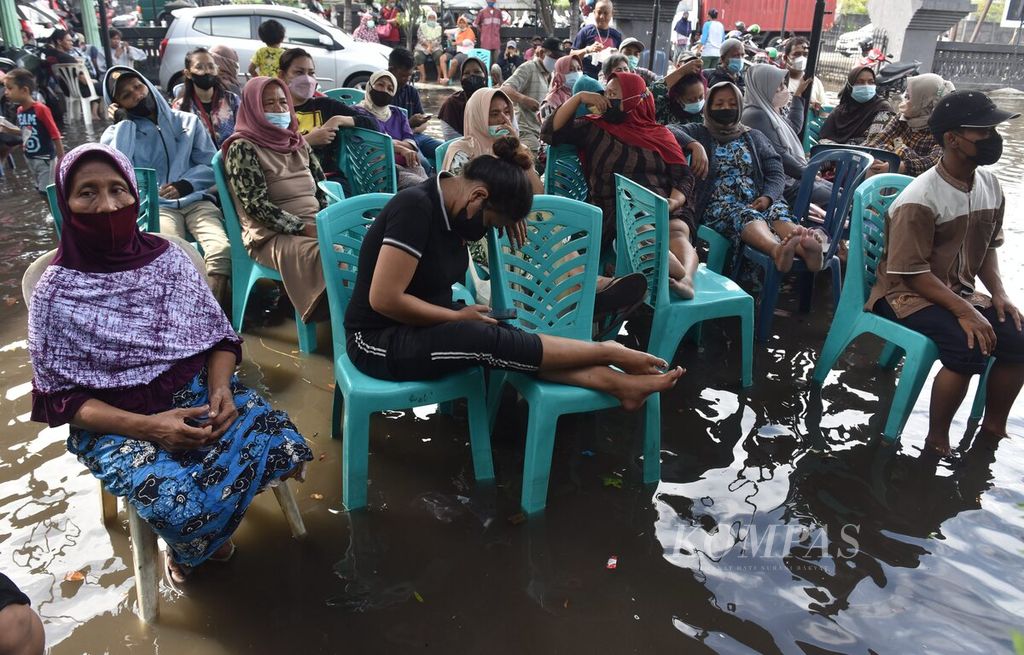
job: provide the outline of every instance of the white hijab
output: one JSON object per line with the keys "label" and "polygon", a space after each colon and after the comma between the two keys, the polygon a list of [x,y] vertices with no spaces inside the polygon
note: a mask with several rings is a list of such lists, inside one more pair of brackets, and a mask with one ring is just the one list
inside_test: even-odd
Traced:
{"label": "white hijab", "polygon": [[787,71],[768,64],[753,64],[744,74],[746,83],[745,100],[745,107],[757,107],[763,110],[768,116],[775,134],[766,135],[774,142],[781,144],[794,158],[804,161],[805,157],[803,145],[798,135],[789,123],[774,106],[773,101],[776,92],[787,76]]}

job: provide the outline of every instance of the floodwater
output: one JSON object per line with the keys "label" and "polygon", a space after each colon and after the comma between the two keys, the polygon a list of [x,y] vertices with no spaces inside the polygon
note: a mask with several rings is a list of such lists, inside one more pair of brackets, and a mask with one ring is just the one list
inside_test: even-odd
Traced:
{"label": "floodwater", "polygon": [[[842,358],[820,394],[807,384],[832,313],[825,283],[810,315],[797,314],[791,293],[774,325],[778,336],[756,351],[754,388],[739,388],[738,326],[726,321],[707,329],[703,348],[687,343],[676,358],[689,372],[663,400],[662,482],[641,485],[636,416],[619,411],[563,419],[555,447],[547,511],[525,522],[517,520],[526,410],[508,396],[493,438],[496,484],[474,484],[465,421],[424,408],[376,416],[371,425],[370,509],[349,515],[341,505],[340,441],[330,439],[332,376],[328,354],[298,355],[292,322],[272,326],[256,304],[240,377],[290,413],[317,453],[307,482],[296,491],[310,536],[293,540],[271,493],[259,497],[234,537],[240,549],[232,562],[198,569],[185,599],[162,594],[160,620],[151,627],[138,622],[125,520],[109,530],[101,523],[97,483],[63,447],[67,431],[29,422],[31,377],[19,280],[27,264],[54,245],[52,229],[23,169],[0,183],[0,542],[0,568],[27,592],[43,619],[51,653],[577,653],[917,653],[994,653],[1011,651],[1011,633],[1024,628],[1024,400],[1011,416],[1011,437],[998,444],[974,443],[964,404],[954,426],[954,445],[964,434],[965,465],[955,470],[927,466],[918,459],[926,428],[928,388],[924,390],[900,442],[891,445],[878,438],[896,378],[873,365],[879,344],[867,338]],[[1005,246],[1000,253],[1006,286],[1018,303],[1024,303],[1024,229],[1018,208],[1024,199],[1024,120],[1007,127],[1007,151],[996,169],[1008,197]],[[1010,96],[999,103],[1022,111],[1024,100]]]}

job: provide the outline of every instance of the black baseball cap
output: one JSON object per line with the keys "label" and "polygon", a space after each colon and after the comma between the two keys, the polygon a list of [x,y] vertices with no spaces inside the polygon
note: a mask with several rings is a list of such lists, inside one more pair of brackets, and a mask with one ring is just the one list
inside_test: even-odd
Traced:
{"label": "black baseball cap", "polygon": [[984,93],[977,91],[955,91],[941,98],[931,115],[928,122],[929,129],[940,143],[945,132],[961,128],[990,128],[1006,121],[1018,118],[1021,114],[1001,109]]}
{"label": "black baseball cap", "polygon": [[561,50],[562,42],[561,40],[553,37],[549,37],[544,40],[542,47],[548,55],[557,58],[562,54]]}
{"label": "black baseball cap", "polygon": [[115,100],[117,96],[117,91],[121,84],[132,78],[142,79],[141,75],[133,69],[123,66],[116,66],[111,68],[105,76],[104,83],[108,96],[111,100]]}

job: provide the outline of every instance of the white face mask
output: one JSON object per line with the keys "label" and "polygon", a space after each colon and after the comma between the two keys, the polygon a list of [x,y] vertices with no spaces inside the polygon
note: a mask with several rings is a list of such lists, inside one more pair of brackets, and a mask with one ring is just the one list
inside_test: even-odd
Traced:
{"label": "white face mask", "polygon": [[791,94],[787,88],[779,89],[774,95],[773,100],[773,105],[776,109],[780,109],[790,103]]}
{"label": "white face mask", "polygon": [[792,60],[790,67],[794,70],[799,71],[804,71],[806,68],[808,59],[806,56],[802,56],[796,58]]}

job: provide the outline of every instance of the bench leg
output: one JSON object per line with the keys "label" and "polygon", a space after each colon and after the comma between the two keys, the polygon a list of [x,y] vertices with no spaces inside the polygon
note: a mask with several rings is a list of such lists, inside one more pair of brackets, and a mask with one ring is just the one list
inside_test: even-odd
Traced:
{"label": "bench leg", "polygon": [[301,538],[305,536],[307,532],[293,493],[286,481],[282,480],[273,489],[276,497],[284,513],[294,537]]}
{"label": "bench leg", "polygon": [[101,482],[100,487],[101,513],[104,525],[111,526],[117,521],[118,507],[118,498],[108,492],[103,488]]}
{"label": "bench leg", "polygon": [[127,503],[130,535],[133,553],[133,565],[140,618],[147,623],[155,620],[159,614],[158,593],[158,582],[162,564],[158,547],[156,534],[139,516],[131,503]]}

